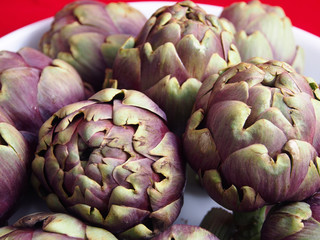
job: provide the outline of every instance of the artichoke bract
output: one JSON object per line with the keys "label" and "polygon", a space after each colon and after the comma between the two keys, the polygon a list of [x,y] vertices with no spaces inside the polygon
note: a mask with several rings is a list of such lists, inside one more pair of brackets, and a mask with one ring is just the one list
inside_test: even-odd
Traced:
{"label": "artichoke bract", "polygon": [[151,239],[154,240],[193,240],[197,239],[206,240],[219,240],[217,237],[208,231],[200,227],[196,226],[179,224],[174,224],[176,225],[173,225],[164,232],[153,238]]}
{"label": "artichoke bract", "polygon": [[301,202],[294,202],[277,205],[272,208],[268,214],[261,231],[261,240],[267,240],[271,239],[280,240],[315,240],[319,239],[320,231],[320,193],[318,192],[313,195],[313,196],[306,200]]}
{"label": "artichoke bract", "polygon": [[299,201],[308,197],[320,188],[319,163],[319,156],[320,147],[319,130],[320,112],[319,89],[314,81],[299,74],[289,65],[284,62],[256,59],[251,63],[241,63],[218,75],[213,76],[204,82],[198,94],[193,113],[189,120],[183,139],[185,155],[192,168],[199,174],[204,187],[215,201],[228,209],[236,211],[253,211],[267,204],[272,204],[288,200]]}
{"label": "artichoke bract", "polygon": [[106,230],[101,228],[95,227],[88,225],[76,218],[66,214],[60,213],[49,213],[41,212],[28,215],[21,218],[11,226],[8,226],[0,228],[0,239],[15,239],[34,240],[38,239],[55,240],[95,240],[99,239],[104,240],[116,240],[117,238],[112,234]]}
{"label": "artichoke bract", "polygon": [[240,62],[240,56],[234,44],[234,40],[232,32],[233,27],[231,23],[225,20],[219,20],[216,16],[207,14],[203,9],[196,4],[190,1],[183,1],[170,6],[166,6],[159,9],[149,18],[136,39],[130,38],[119,50],[114,63],[112,78],[117,80],[120,88],[135,89],[142,91],[152,99],[165,111],[168,118],[168,124],[171,130],[177,133],[182,133],[192,108],[197,92],[205,78],[211,74],[215,73],[229,66]]}
{"label": "artichoke bract", "polygon": [[8,219],[15,210],[15,208],[18,204],[24,188],[29,179],[31,156],[31,152],[28,143],[20,132],[12,125],[6,122],[0,122],[0,192],[0,226]]}
{"label": "artichoke bract", "polygon": [[61,60],[57,59],[53,60],[46,56],[36,49],[25,47],[17,52],[3,51],[0,52],[0,80],[1,84],[0,103],[0,107],[6,116],[15,126],[20,131],[25,131],[37,135],[40,127],[52,114],[62,107],[68,104],[86,99],[86,92],[82,80],[72,66]]}
{"label": "artichoke bract", "polygon": [[225,18],[232,22],[236,30],[235,36],[236,44],[241,56],[242,60],[245,61],[253,57],[259,57],[271,60],[277,60],[286,62],[294,67],[297,72],[303,73],[304,65],[304,52],[302,48],[296,45],[291,20],[286,15],[284,11],[281,7],[264,4],[257,0],[253,0],[248,3],[244,2],[236,2],[224,8],[220,16],[221,18]]}
{"label": "artichoke bract", "polygon": [[82,79],[92,87],[96,92],[102,88],[105,76],[105,70],[112,67],[114,58],[118,49],[129,36],[136,36],[146,22],[146,17],[139,11],[126,3],[112,3],[106,4],[101,2],[88,0],[90,1],[76,1],[68,4],[56,14],[52,23],[50,30],[43,35],[40,44],[40,48],[44,53],[52,58],[59,58],[71,64],[79,73]]}
{"label": "artichoke bract", "polygon": [[98,92],[88,100],[68,105],[57,112],[41,127],[39,135],[39,143],[35,158],[32,163],[32,179],[33,185],[38,192],[46,201],[50,209],[54,211],[67,211],[92,224],[103,227],[122,239],[147,239],[169,227],[176,219],[180,212],[182,205],[185,182],[185,167],[181,157],[181,147],[177,137],[167,129],[164,112],[155,103],[142,93],[134,90],[120,90],[108,88]]}

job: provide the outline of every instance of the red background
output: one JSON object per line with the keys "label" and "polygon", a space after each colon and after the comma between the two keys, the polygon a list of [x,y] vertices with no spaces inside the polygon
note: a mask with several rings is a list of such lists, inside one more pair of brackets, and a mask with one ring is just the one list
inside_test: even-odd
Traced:
{"label": "red background", "polygon": [[[73,0],[55,0],[57,1],[49,0],[5,0],[1,1],[0,14],[0,37],[8,33],[26,25],[48,17],[52,16],[66,4]],[[312,33],[320,37],[320,0],[308,0],[304,1],[296,0],[260,0],[264,3],[276,6],[281,6],[284,10],[286,14],[291,20],[294,26],[295,26]],[[226,6],[237,1],[235,0],[193,0],[197,3],[203,3],[221,6]],[[113,0],[100,0],[107,3]],[[121,0],[125,2],[129,0]]]}

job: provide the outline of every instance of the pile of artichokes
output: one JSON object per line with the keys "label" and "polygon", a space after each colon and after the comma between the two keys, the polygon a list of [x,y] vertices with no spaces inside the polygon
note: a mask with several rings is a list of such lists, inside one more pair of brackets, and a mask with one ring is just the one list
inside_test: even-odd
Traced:
{"label": "pile of artichokes", "polygon": [[[152,239],[156,240],[205,239],[219,240],[264,239],[316,239],[320,232],[320,93],[316,81],[304,75],[304,50],[295,43],[291,22],[280,7],[266,5],[258,1],[238,2],[224,8],[219,16],[208,14],[204,8],[191,1],[173,3],[158,9],[147,19],[140,11],[125,3],[106,3],[90,0],[72,2],[56,13],[50,28],[41,38],[38,50],[26,46],[16,52],[1,50],[0,58],[0,239]],[[177,223],[183,204],[185,187],[190,178],[196,178],[207,197],[222,207],[208,212],[199,226]],[[7,222],[21,204],[21,200],[27,191],[34,191],[51,211],[28,214],[12,224]]]}

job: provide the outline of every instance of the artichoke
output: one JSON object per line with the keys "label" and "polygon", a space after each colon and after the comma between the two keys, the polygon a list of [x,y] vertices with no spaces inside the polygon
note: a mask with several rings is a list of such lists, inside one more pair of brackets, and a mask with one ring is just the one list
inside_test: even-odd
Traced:
{"label": "artichoke", "polygon": [[193,113],[189,120],[183,139],[185,155],[192,168],[198,173],[205,188],[213,200],[232,211],[253,211],[267,204],[272,204],[285,201],[300,201],[308,197],[320,188],[319,166],[320,160],[318,156],[320,149],[320,111],[319,90],[315,82],[298,73],[289,65],[284,62],[256,59],[251,63],[241,63],[228,69],[219,75],[212,75],[202,86],[198,94]]}
{"label": "artichoke", "polygon": [[52,58],[59,58],[71,64],[79,73],[82,79],[92,87],[96,91],[101,89],[104,81],[106,68],[111,68],[113,63],[114,58],[118,49],[129,36],[136,36],[146,22],[145,16],[136,9],[130,6],[126,3],[114,3],[106,4],[101,2],[88,0],[86,1],[76,1],[68,4],[56,14],[50,30],[43,35],[40,43],[40,47],[43,52]]}
{"label": "artichoke", "polygon": [[187,120],[190,115],[197,91],[206,77],[226,67],[240,62],[240,57],[238,51],[233,43],[232,24],[225,20],[221,21],[215,16],[208,14],[196,4],[190,1],[183,1],[170,6],[166,6],[159,9],[150,17],[142,29],[136,40],[129,38],[123,46],[119,50],[113,66],[113,73],[112,78],[117,80],[120,88],[133,89],[142,91],[152,99],[165,111],[168,118],[168,124],[171,130],[179,134],[183,132]]}
{"label": "artichoke", "polygon": [[81,79],[73,67],[61,60],[57,59],[53,60],[43,54],[39,51],[26,46],[17,52],[3,51],[0,52],[0,80],[1,84],[0,103],[0,107],[7,119],[14,124],[19,131],[25,131],[37,135],[40,127],[52,114],[65,105],[86,99],[86,92]]}
{"label": "artichoke", "polygon": [[[29,179],[29,174],[31,155],[29,144],[20,132],[12,125],[6,122],[0,122],[0,194],[0,227],[9,218],[14,211],[16,207],[23,192],[24,188]],[[5,118],[1,117],[1,121]]]}
{"label": "artichoke", "polygon": [[166,117],[163,111],[143,93],[133,90],[120,90],[108,88],[98,92],[88,100],[69,105],[61,109],[48,119],[40,129],[38,145],[35,158],[32,163],[33,174],[32,179],[33,185],[41,197],[45,199],[50,209],[57,212],[66,211],[94,225],[103,227],[121,238],[128,239],[144,239],[149,238],[164,230],[172,224],[180,213],[185,182],[185,167],[181,157],[181,148],[177,137],[166,127]]}
{"label": "artichoke", "polygon": [[301,202],[295,202],[280,204],[273,207],[267,216],[262,228],[261,233],[261,240],[267,240],[271,239],[278,240],[315,240],[319,239],[320,231],[320,193],[316,192],[311,198]]}
{"label": "artichoke", "polygon": [[264,4],[257,0],[253,0],[248,3],[244,2],[237,2],[224,8],[220,16],[221,18],[225,18],[232,22],[236,30],[235,38],[237,47],[240,53],[242,60],[245,61],[253,57],[259,57],[271,60],[277,60],[286,62],[294,67],[297,72],[302,73],[304,68],[304,52],[302,48],[296,45],[291,20],[286,15],[284,11],[281,7]]}
{"label": "artichoke", "polygon": [[11,226],[8,226],[0,228],[0,239],[4,239],[8,240],[12,239],[35,240],[35,239],[56,240],[99,240],[97,239],[106,240],[116,240],[117,238],[111,233],[104,229],[90,226],[79,220],[69,215],[61,213],[34,213],[21,218],[15,223]]}
{"label": "artichoke", "polygon": [[164,232],[153,238],[151,239],[154,240],[192,240],[196,239],[207,240],[219,240],[218,238],[208,231],[200,227],[196,226],[179,224],[174,224],[176,225],[173,225],[168,229]]}

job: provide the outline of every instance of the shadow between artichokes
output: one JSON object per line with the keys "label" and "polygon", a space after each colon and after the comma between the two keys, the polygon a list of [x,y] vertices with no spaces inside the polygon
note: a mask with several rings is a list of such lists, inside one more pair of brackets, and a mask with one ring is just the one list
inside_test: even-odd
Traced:
{"label": "shadow between artichokes", "polygon": [[61,212],[69,212],[94,225],[103,227],[122,239],[147,239],[166,229],[175,221],[181,210],[185,180],[185,167],[181,157],[181,148],[177,137],[166,127],[166,117],[163,111],[144,94],[133,90],[122,90],[107,88],[95,94],[88,100],[68,105],[57,112],[41,127],[39,135],[39,144],[32,165],[33,174],[32,179],[33,185],[41,197],[45,199],[50,209]]}
{"label": "shadow between artichokes", "polygon": [[314,81],[299,74],[289,65],[283,62],[275,61],[267,61],[256,58],[250,63],[241,63],[228,69],[219,75],[214,75],[206,80],[199,91],[192,116],[189,120],[183,139],[185,155],[192,168],[198,173],[205,188],[213,200],[232,211],[253,211],[267,204],[272,204],[284,201],[299,201],[308,197],[320,188],[319,166],[320,136],[319,122],[320,118],[320,103],[318,99],[319,89]]}
{"label": "shadow between artichokes", "polygon": [[240,56],[234,44],[234,37],[232,32],[233,26],[228,20],[221,20],[216,16],[207,14],[203,9],[196,4],[190,1],[183,1],[172,5],[163,7],[159,9],[149,18],[136,39],[130,38],[119,50],[114,62],[112,78],[117,80],[120,88],[140,90],[150,97],[165,111],[168,118],[168,125],[175,133],[180,134],[184,131],[186,122],[190,115],[197,92],[205,78],[214,73],[218,72],[222,69],[240,62]]}

